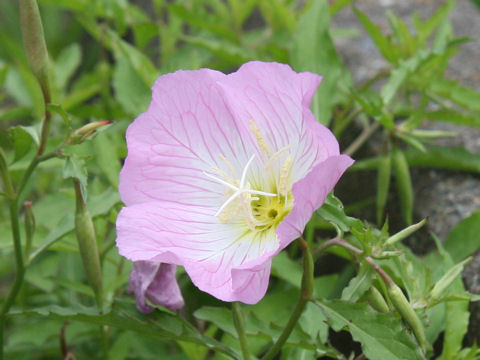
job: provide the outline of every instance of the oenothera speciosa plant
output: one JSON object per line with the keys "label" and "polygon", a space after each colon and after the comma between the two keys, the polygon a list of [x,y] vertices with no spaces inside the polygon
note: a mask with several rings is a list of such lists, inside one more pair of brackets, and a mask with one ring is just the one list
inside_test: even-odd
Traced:
{"label": "oenothera speciosa plant", "polygon": [[299,236],[315,210],[320,207],[343,173],[354,162],[347,155],[340,155],[338,142],[329,130],[317,122],[309,107],[321,77],[308,72],[296,73],[289,66],[276,63],[249,62],[234,73],[228,75],[212,70],[180,71],[162,76],[154,83],[152,100],[148,110],[137,118],[127,129],[128,155],[120,176],[120,194],[125,205],[117,219],[117,243],[120,254],[134,261],[153,261],[183,266],[195,285],[202,290],[224,301],[239,301],[250,304],[258,302],[265,294],[268,284],[272,258]]}

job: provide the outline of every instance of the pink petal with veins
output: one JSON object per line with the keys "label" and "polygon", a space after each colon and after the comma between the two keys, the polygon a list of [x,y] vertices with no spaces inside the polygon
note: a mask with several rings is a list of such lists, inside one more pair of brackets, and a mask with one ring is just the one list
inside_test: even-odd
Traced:
{"label": "pink petal with veins", "polygon": [[224,301],[242,301],[246,303],[255,303],[262,298],[267,288],[270,269],[270,259],[277,252],[279,245],[274,230],[257,233],[245,230],[243,226],[222,223],[208,211],[201,207],[189,206],[172,203],[151,202],[129,206],[122,209],[117,220],[117,245],[121,254],[133,261],[143,261],[166,262],[177,265],[183,265],[194,283],[199,288]]}

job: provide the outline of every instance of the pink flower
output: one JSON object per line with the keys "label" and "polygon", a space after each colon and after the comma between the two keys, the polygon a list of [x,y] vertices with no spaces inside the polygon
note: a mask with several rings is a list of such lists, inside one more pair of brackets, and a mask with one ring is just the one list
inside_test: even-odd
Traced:
{"label": "pink flower", "polygon": [[342,174],[354,161],[347,156],[340,155],[338,142],[329,130],[317,122],[309,108],[312,97],[321,80],[320,76],[310,73],[295,73],[289,66],[276,63],[249,62],[230,75],[207,69],[177,72],[161,76],[153,87],[153,99],[147,112],[139,116],[127,129],[128,155],[120,176],[120,194],[125,205],[117,220],[117,243],[120,254],[134,261],[145,260],[182,265],[197,287],[224,301],[240,301],[251,304],[258,302],[265,294],[268,284],[272,258],[300,235],[315,210],[320,207]]}
{"label": "pink flower", "polygon": [[183,299],[175,277],[176,269],[175,265],[145,261],[139,261],[134,263],[130,274],[129,291],[135,293],[137,309],[146,315],[155,309],[147,304],[147,298],[152,304],[166,307],[174,311],[182,308],[184,304]]}

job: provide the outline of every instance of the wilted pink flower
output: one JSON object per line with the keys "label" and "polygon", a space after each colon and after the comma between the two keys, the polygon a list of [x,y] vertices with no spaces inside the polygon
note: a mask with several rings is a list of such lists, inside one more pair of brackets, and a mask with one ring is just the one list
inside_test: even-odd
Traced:
{"label": "wilted pink flower", "polygon": [[176,271],[176,266],[174,265],[156,262],[144,261],[139,261],[134,263],[130,274],[129,291],[135,293],[137,309],[141,312],[145,314],[152,312],[154,308],[147,304],[147,298],[152,304],[166,307],[173,311],[181,309],[184,303],[175,275]]}
{"label": "wilted pink flower", "polygon": [[267,289],[272,258],[301,234],[314,211],[319,208],[342,174],[354,161],[347,156],[340,155],[338,142],[329,130],[317,122],[309,109],[310,101],[322,77],[311,73],[295,73],[289,66],[276,63],[249,62],[229,76],[213,70],[181,71],[161,76],[153,87],[153,99],[147,112],[139,116],[127,130],[128,155],[120,176],[120,194],[125,205],[117,220],[117,243],[120,253],[133,261],[146,260],[182,265],[196,286],[221,300],[256,303],[263,297]]}

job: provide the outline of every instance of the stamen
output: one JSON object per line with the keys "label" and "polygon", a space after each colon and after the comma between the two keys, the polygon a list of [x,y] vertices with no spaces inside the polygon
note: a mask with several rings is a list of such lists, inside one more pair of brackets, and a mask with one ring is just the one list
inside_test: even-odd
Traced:
{"label": "stamen", "polygon": [[279,180],[279,185],[278,190],[279,194],[284,196],[286,198],[288,193],[287,184],[287,183],[290,173],[292,165],[292,159],[290,155],[286,158],[286,159],[282,167]]}
{"label": "stamen", "polygon": [[248,168],[254,159],[255,158],[255,154],[253,154],[247,163],[242,173],[241,179],[240,182],[240,188],[242,188],[244,187],[245,177],[246,179],[246,174],[248,170]]}
{"label": "stamen", "polygon": [[238,188],[236,186],[229,183],[213,175],[209,174],[204,171],[202,171],[203,174],[208,177],[230,188],[234,190],[238,190]]}
{"label": "stamen", "polygon": [[[235,191],[223,204],[216,213],[215,216],[219,216],[226,207],[234,200],[240,195],[244,194],[248,194],[248,201],[258,200],[258,197],[251,197],[251,195],[259,195],[271,197],[276,197],[277,194],[270,193],[257,190],[252,190],[247,188],[248,184],[245,183],[248,169],[255,157],[255,154],[253,154],[243,169],[241,179],[238,187],[232,184],[213,175],[207,173],[203,171],[202,173],[209,178],[220,183]],[[245,205],[244,199],[241,199],[241,203],[243,208],[247,215],[247,220],[249,223],[249,227],[253,226],[252,221],[254,219],[251,213]]]}
{"label": "stamen", "polygon": [[264,166],[266,170],[272,165],[273,161],[277,159],[282,153],[290,149],[290,147],[292,146],[288,145],[279,150],[269,158],[268,162]]}
{"label": "stamen", "polygon": [[250,126],[250,130],[254,135],[256,139],[257,143],[259,147],[265,154],[267,159],[271,156],[271,152],[262,135],[256,123],[252,120],[251,119],[249,123]]}

